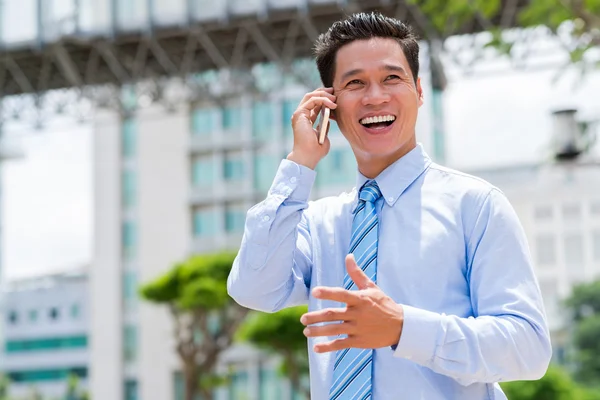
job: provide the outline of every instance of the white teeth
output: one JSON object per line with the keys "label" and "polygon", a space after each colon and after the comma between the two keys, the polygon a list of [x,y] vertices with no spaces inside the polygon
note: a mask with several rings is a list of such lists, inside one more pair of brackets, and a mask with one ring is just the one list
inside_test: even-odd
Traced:
{"label": "white teeth", "polygon": [[382,116],[368,117],[361,120],[360,119],[360,123],[364,125],[366,124],[379,123],[389,121],[393,121],[395,120],[395,116],[389,115],[384,115],[386,116]]}

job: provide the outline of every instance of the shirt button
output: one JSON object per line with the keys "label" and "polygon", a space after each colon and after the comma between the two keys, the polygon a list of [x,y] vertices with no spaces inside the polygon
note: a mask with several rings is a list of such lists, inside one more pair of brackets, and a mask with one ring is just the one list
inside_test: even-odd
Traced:
{"label": "shirt button", "polygon": [[266,215],[262,217],[263,221],[267,222],[270,221],[270,216]]}
{"label": "shirt button", "polygon": [[297,179],[296,177],[292,177],[291,176],[290,181],[292,184],[296,183]]}
{"label": "shirt button", "polygon": [[395,198],[393,197],[388,197],[388,202],[394,202]]}

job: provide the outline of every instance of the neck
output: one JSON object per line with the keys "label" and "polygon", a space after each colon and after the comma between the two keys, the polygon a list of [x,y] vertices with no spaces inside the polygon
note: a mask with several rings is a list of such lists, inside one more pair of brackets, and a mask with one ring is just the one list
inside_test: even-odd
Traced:
{"label": "neck", "polygon": [[390,154],[375,156],[367,154],[362,157],[357,157],[358,169],[362,175],[369,179],[375,179],[383,171],[392,164],[404,156],[416,147],[416,140],[411,140],[396,151]]}

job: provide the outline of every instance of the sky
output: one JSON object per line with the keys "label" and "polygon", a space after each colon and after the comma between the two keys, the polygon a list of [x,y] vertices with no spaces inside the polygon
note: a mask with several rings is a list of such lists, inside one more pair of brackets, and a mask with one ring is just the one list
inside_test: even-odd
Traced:
{"label": "sky", "polygon": [[[11,279],[79,267],[90,262],[92,254],[92,209],[93,205],[92,182],[92,131],[88,124],[79,125],[72,121],[54,123],[44,131],[31,131],[21,128],[17,132],[7,128],[7,135],[17,139],[26,154],[25,158],[3,164],[1,173],[2,187],[1,219],[2,223],[1,263],[4,277]],[[574,74],[566,73],[558,83],[552,83],[552,78],[556,71],[514,72],[486,75],[464,76],[463,71],[449,68],[449,83],[444,96],[444,116],[447,146],[447,165],[465,170],[487,167],[539,161],[548,155],[551,130],[550,112],[559,106],[576,106],[580,111],[582,116],[600,118],[600,74],[596,74],[574,87]]]}

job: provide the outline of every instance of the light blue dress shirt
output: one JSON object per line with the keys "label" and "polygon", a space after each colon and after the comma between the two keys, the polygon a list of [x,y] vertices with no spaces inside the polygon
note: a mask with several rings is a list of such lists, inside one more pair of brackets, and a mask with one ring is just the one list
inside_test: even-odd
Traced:
{"label": "light blue dress shirt", "polygon": [[[380,223],[377,277],[378,286],[404,308],[404,327],[395,351],[388,347],[376,349],[374,353],[373,400],[435,400],[458,399],[463,400],[506,399],[497,382],[504,381],[538,379],[544,375],[551,357],[551,346],[538,283],[534,274],[526,237],[512,206],[499,190],[483,180],[434,164],[420,145],[383,171],[376,179],[383,195],[376,205]],[[288,160],[282,160],[267,198],[249,210],[242,244],[228,280],[228,292],[241,306],[272,313],[286,307],[308,303],[310,310],[342,306],[338,303],[314,299],[309,292],[315,286],[341,286],[345,271],[344,260],[349,248],[353,210],[357,204],[357,191],[367,179],[359,173],[356,187],[352,192],[313,201],[308,201],[316,172]],[[312,349],[314,344],[334,338],[309,338],[311,400],[327,400],[332,378],[335,352],[317,354]]]}

